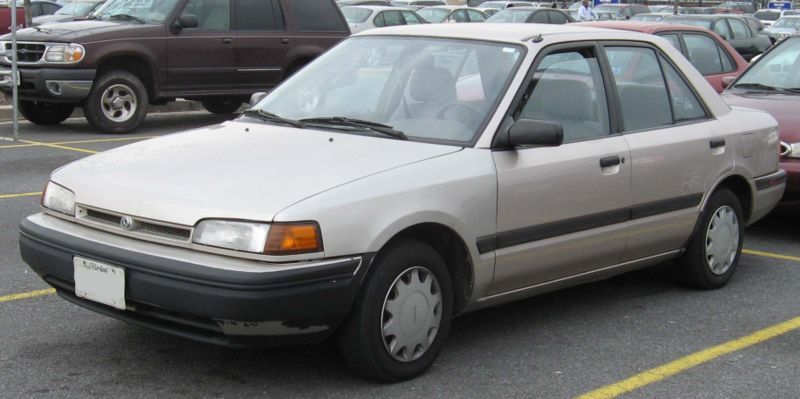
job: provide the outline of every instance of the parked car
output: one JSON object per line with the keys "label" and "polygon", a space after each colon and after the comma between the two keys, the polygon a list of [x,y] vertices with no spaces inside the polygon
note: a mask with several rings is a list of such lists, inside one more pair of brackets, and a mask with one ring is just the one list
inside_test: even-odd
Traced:
{"label": "parked car", "polygon": [[389,7],[394,6],[387,0],[337,0],[337,4],[340,8],[350,6],[382,6]]}
{"label": "parked car", "polygon": [[391,26],[421,24],[426,22],[423,18],[410,9],[392,6],[393,7],[371,6],[354,6],[342,8],[342,11],[349,25],[351,31],[355,33],[371,29]]}
{"label": "parked car", "polygon": [[537,6],[533,3],[524,1],[486,1],[477,6],[478,9],[484,12],[488,15],[491,16],[500,11],[508,8],[521,7],[533,7]]}
{"label": "parked car", "polygon": [[393,6],[399,7],[403,7],[415,11],[425,7],[434,6],[445,6],[448,4],[443,0],[395,0],[391,2]]}
{"label": "parked car", "polygon": [[653,13],[640,13],[642,14],[637,14],[631,17],[630,21],[658,22],[661,21],[665,18],[665,14]]}
{"label": "parked car", "polygon": [[[110,0],[89,20],[50,24],[46,30],[26,29],[18,34],[21,83],[19,90],[21,115],[33,123],[47,125],[58,124],[68,117],[76,106],[81,106],[87,119],[96,130],[112,133],[130,133],[144,120],[148,105],[165,103],[179,97],[201,101],[206,109],[214,113],[227,114],[235,112],[253,92],[271,88],[349,34],[347,23],[332,0],[272,0],[264,2],[192,0],[180,4],[171,0],[154,0],[142,7],[143,3],[126,0]],[[1,58],[0,69],[9,69],[9,59]],[[10,49],[9,36],[0,37],[6,49]],[[0,87],[7,95],[11,87]]]}
{"label": "parked car", "polygon": [[730,85],[723,95],[723,99],[730,105],[753,108],[768,112],[778,120],[781,144],[780,153],[780,167],[788,172],[788,182],[780,206],[785,209],[797,211],[800,200],[800,111],[800,50],[800,37],[796,36],[784,40],[764,55],[743,74]]}
{"label": "parked car", "polygon": [[432,23],[447,23],[484,22],[489,16],[476,8],[470,8],[462,6],[435,6],[422,8],[416,13],[427,22]]}
{"label": "parked car", "polygon": [[105,0],[77,0],[66,4],[52,15],[46,15],[33,18],[32,22],[33,26],[36,26],[53,23],[71,21],[79,18],[86,17],[98,9],[101,5],[105,3]]}
{"label": "parked car", "polygon": [[794,35],[800,30],[800,16],[787,16],[781,18],[766,30],[774,35],[778,40],[782,40]]}
{"label": "parked car", "polygon": [[649,7],[645,5],[641,4],[601,4],[594,7],[595,12],[599,13],[604,12],[615,13],[625,19],[629,19],[634,15],[642,13],[652,13]]}
{"label": "parked car", "polygon": [[597,21],[609,21],[622,20],[626,20],[626,18],[619,14],[615,12],[614,12],[600,11],[602,12],[598,12],[594,13],[596,14]]}
{"label": "parked car", "polygon": [[[97,312],[165,332],[216,344],[271,344],[320,341],[336,333],[346,362],[363,375],[382,381],[399,381],[420,375],[434,362],[447,336],[454,315],[676,259],[682,277],[695,286],[706,289],[723,287],[736,271],[746,227],[770,211],[783,194],[785,173],[778,168],[777,123],[765,112],[730,108],[667,40],[641,33],[539,24],[535,31],[543,40],[531,40],[531,26],[519,24],[435,24],[370,30],[352,36],[281,84],[235,121],[144,141],[80,159],[53,172],[43,194],[44,211],[24,219],[20,227],[21,258],[66,300]],[[255,184],[266,172],[268,184]]]}
{"label": "parked car", "polygon": [[559,9],[543,8],[513,8],[503,10],[493,15],[486,20],[487,23],[531,23],[554,24],[563,24],[575,21],[569,14]]}
{"label": "parked car", "polygon": [[663,22],[674,24],[696,26],[711,30],[718,34],[729,43],[748,61],[755,56],[760,54],[767,50],[772,44],[768,37],[760,34],[752,29],[743,19],[732,15],[698,15],[668,16]]}
{"label": "parked car", "polygon": [[767,30],[765,25],[759,20],[751,15],[746,14],[738,16],[741,18],[756,32],[761,35],[767,36],[772,44],[775,44],[777,41],[777,37],[769,31]]}
{"label": "parked car", "polygon": [[[4,6],[0,6],[0,35],[10,32],[11,24],[11,8]],[[25,26],[25,20],[24,9],[20,8],[17,11],[17,27],[21,29]]]}
{"label": "parked car", "polygon": [[770,26],[781,17],[782,10],[776,9],[760,9],[752,15],[763,23],[762,24],[768,27]]}
{"label": "parked car", "polygon": [[[31,0],[31,8],[30,6],[31,17],[33,18],[45,15],[51,15],[58,11],[63,5],[53,1],[45,0]],[[21,6],[21,2],[18,2],[18,6]]]}
{"label": "parked car", "polygon": [[[651,13],[655,13],[671,15],[676,15],[675,9],[674,5],[662,5],[654,6],[650,5],[649,8]],[[690,14],[696,14],[700,12],[693,12],[689,9],[684,7],[678,7],[677,15]]]}
{"label": "parked car", "polygon": [[703,28],[690,26],[659,24],[653,24],[625,21],[627,22],[582,22],[576,25],[581,26],[624,30],[652,34],[665,38],[687,58],[697,70],[701,73],[717,92],[721,93],[725,87],[723,80],[728,77],[737,77],[750,65],[729,43],[713,32]]}
{"label": "parked car", "polygon": [[739,13],[744,14],[752,14],[756,12],[754,5],[753,7],[754,2],[726,2],[721,5],[722,8],[726,8],[735,10]]}

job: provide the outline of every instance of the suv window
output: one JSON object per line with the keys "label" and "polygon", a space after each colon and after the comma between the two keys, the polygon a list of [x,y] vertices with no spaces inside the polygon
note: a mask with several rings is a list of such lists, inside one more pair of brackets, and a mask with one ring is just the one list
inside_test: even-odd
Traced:
{"label": "suv window", "polygon": [[236,0],[235,22],[234,29],[239,30],[278,31],[284,30],[284,21],[279,2],[278,0]]}
{"label": "suv window", "polygon": [[678,73],[673,66],[662,57],[659,57],[665,74],[670,96],[673,113],[675,122],[679,122],[700,119],[705,119],[707,115],[694,93],[684,80]]}
{"label": "suv window", "polygon": [[230,29],[230,0],[189,0],[183,10],[182,15],[194,15],[198,21],[198,27],[187,30],[209,30],[218,31]]}
{"label": "suv window", "polygon": [[598,62],[592,48],[574,49],[546,55],[538,65],[532,81],[533,90],[528,89],[530,94],[516,119],[536,119],[557,122],[562,125],[565,142],[601,137],[609,134],[608,111],[605,92]]}
{"label": "suv window", "polygon": [[729,19],[728,21],[731,27],[733,34],[733,39],[742,39],[750,37],[750,31],[747,26],[744,22],[738,19]]}
{"label": "suv window", "polygon": [[332,0],[290,0],[291,5],[297,30],[301,32],[347,32],[348,28],[344,26],[341,18],[332,18],[331,15],[338,15],[340,11]]}
{"label": "suv window", "polygon": [[612,68],[614,79],[619,97],[625,130],[629,131],[653,128],[672,124],[673,120],[671,113],[669,96],[655,51],[649,48],[631,47],[607,47],[606,53]]}
{"label": "suv window", "polygon": [[719,19],[716,23],[713,30],[723,38],[726,40],[731,40],[732,36],[730,31],[728,25],[724,19]]}

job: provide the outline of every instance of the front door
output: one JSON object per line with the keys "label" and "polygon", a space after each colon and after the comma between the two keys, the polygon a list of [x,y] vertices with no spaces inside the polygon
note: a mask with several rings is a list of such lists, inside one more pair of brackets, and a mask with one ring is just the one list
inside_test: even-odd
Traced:
{"label": "front door", "polygon": [[538,58],[526,94],[513,109],[513,118],[553,121],[562,124],[565,143],[556,147],[520,148],[494,152],[498,178],[498,207],[495,278],[491,290],[492,295],[541,284],[617,264],[625,245],[629,206],[631,169],[627,144],[622,136],[612,134],[607,95],[594,43],[555,47]]}

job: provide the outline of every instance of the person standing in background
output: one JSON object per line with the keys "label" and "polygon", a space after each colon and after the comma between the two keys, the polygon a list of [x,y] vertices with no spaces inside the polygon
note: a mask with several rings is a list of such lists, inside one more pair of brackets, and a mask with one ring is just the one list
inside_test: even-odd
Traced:
{"label": "person standing in background", "polygon": [[578,11],[578,21],[597,21],[597,16],[593,9],[589,5],[588,0],[583,0],[582,5]]}

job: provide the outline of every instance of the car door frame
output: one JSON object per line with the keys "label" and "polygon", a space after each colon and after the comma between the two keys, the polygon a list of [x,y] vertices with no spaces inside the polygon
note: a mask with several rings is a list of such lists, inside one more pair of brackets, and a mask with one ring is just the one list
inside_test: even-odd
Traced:
{"label": "car door frame", "polygon": [[[729,49],[723,44],[728,42],[715,34],[711,34],[701,31],[695,31],[677,30],[673,31],[657,32],[658,36],[669,34],[676,34],[681,45],[680,52],[692,63],[688,51],[688,47],[685,42],[684,35],[700,35],[710,38],[716,45],[721,57],[725,56],[733,67],[733,71],[724,72],[724,64],[721,64],[722,72],[718,74],[702,75],[720,94],[725,88],[722,82],[723,78],[729,76],[738,76],[739,65],[736,59],[729,53]],[[729,43],[730,50],[737,51]]]}

